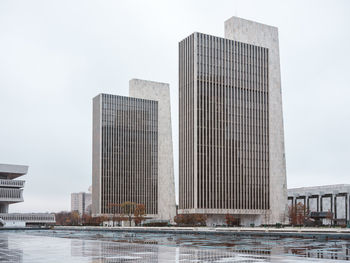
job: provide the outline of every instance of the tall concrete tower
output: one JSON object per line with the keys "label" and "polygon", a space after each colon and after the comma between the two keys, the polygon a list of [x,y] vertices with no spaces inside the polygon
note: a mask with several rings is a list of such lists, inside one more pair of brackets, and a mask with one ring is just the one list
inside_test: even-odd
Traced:
{"label": "tall concrete tower", "polygon": [[235,215],[242,225],[284,222],[286,218],[287,196],[283,122],[279,57],[278,30],[274,27],[238,18],[234,16],[225,22],[225,39],[200,33],[194,33],[179,43],[179,140],[180,144],[179,155],[179,213],[202,213],[208,215],[208,224],[224,224],[226,214]]}

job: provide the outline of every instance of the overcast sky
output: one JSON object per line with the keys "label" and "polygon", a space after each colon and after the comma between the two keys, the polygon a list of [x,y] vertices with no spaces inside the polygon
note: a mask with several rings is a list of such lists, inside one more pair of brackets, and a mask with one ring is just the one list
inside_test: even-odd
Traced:
{"label": "overcast sky", "polygon": [[281,69],[288,187],[293,187],[345,183],[350,183],[350,106],[350,1],[177,1],[86,1],[29,1],[1,0],[0,5],[0,163],[23,164],[30,166],[24,191],[25,202],[10,206],[10,212],[37,212],[70,210],[70,192],[87,191],[91,183],[92,98],[101,92],[128,96],[128,82],[131,77],[170,83],[171,92],[175,174],[177,186],[178,171],[178,42],[195,31],[224,37],[224,21],[234,15],[278,27],[280,39]]}

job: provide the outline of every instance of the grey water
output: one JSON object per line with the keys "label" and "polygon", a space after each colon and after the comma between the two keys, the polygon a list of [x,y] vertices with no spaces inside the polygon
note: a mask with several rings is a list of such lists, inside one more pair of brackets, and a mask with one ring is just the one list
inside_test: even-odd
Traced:
{"label": "grey water", "polygon": [[0,262],[64,262],[68,263],[75,262],[109,262],[245,262],[342,262],[350,260],[350,240],[333,240],[306,238],[291,238],[254,236],[187,234],[140,233],[102,231],[86,231],[40,230],[21,231],[0,231]]}

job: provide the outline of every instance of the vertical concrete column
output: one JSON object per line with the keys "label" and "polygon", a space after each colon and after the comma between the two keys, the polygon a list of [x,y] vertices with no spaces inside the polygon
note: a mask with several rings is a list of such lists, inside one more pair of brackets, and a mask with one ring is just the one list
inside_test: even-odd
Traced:
{"label": "vertical concrete column", "polygon": [[345,202],[346,207],[347,213],[346,212],[347,221],[350,221],[350,202],[349,200],[350,196],[348,193],[346,196],[346,204]]}
{"label": "vertical concrete column", "polygon": [[333,214],[334,216],[334,207],[333,200],[333,196],[331,193],[330,198],[330,210]]}
{"label": "vertical concrete column", "polygon": [[332,199],[333,207],[333,211],[334,219],[338,218],[337,217],[336,210],[337,210],[336,205],[336,194],[332,194]]}

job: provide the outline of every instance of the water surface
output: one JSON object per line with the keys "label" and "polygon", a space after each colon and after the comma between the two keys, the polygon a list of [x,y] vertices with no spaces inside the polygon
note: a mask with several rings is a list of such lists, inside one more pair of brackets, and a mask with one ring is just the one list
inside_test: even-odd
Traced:
{"label": "water surface", "polygon": [[186,262],[338,262],[350,260],[350,242],[346,240],[331,240],[304,238],[287,238],[252,236],[210,235],[198,234],[194,235],[182,234],[130,233],[123,232],[89,231],[72,231],[50,230],[32,231],[0,231],[0,262],[63,262],[67,263],[76,262]]}

